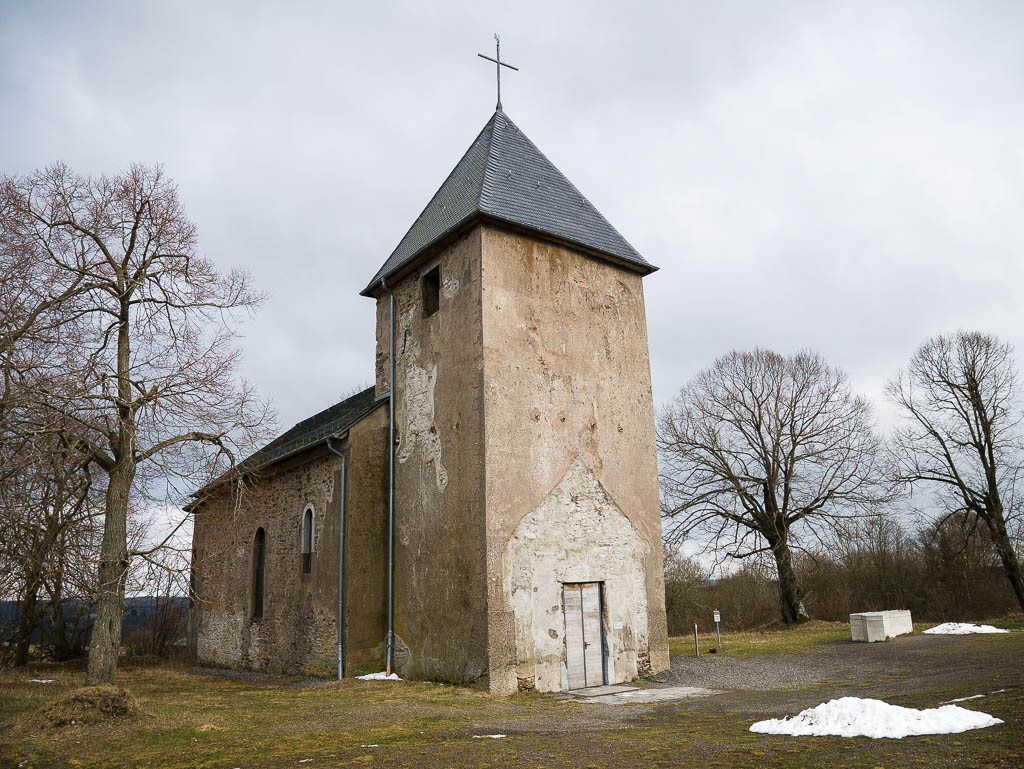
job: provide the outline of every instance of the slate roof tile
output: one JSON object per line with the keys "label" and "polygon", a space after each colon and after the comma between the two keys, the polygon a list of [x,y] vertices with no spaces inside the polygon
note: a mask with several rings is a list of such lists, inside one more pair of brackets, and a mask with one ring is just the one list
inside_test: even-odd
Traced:
{"label": "slate roof tile", "polygon": [[239,464],[240,471],[252,470],[269,464],[287,455],[293,454],[318,443],[328,436],[344,432],[376,408],[381,403],[375,400],[374,388],[372,386],[298,423]]}
{"label": "slate roof tile", "polygon": [[381,279],[394,275],[439,241],[478,216],[486,216],[581,246],[633,266],[645,274],[658,268],[648,263],[500,109],[491,118],[366,288],[361,294],[372,295]]}

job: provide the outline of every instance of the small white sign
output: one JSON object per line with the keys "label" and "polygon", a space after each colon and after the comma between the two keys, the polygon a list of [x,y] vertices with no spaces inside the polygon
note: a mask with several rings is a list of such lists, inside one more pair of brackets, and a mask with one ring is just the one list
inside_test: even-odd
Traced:
{"label": "small white sign", "polygon": [[720,621],[720,614],[719,610],[715,609],[714,612],[714,619],[715,623],[719,623]]}

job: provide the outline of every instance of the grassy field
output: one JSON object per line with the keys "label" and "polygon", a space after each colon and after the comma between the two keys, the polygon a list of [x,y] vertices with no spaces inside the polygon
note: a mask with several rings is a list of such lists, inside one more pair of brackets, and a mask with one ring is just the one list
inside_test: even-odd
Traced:
{"label": "grassy field", "polygon": [[[528,694],[499,699],[474,689],[426,683],[326,682],[308,686],[296,679],[246,682],[190,673],[185,667],[142,661],[124,665],[119,681],[133,693],[145,715],[130,720],[55,728],[40,719],[41,708],[84,683],[82,666],[38,665],[0,672],[0,769],[135,767],[247,769],[365,766],[428,767],[659,767],[692,766],[738,769],[744,767],[1006,767],[1024,767],[1024,687],[1021,679],[1024,633],[954,639],[925,637],[903,648],[921,681],[886,689],[870,682],[850,682],[848,691],[826,682],[817,687],[762,692],[734,691],[712,697],[652,705],[605,706],[582,703],[559,696]],[[1005,689],[986,698],[982,709],[1007,721],[1003,726],[956,735],[886,740],[778,737],[750,734],[748,725],[761,718],[788,715],[837,695],[882,696],[892,703],[923,708],[956,696]],[[800,657],[834,638],[839,628],[818,624],[730,644],[730,654]],[[859,645],[848,644],[837,653],[857,653]],[[53,684],[31,683],[30,678],[55,679]],[[508,736],[499,740],[483,737],[497,732]],[[960,666],[946,672],[946,660]]]}
{"label": "grassy field", "polygon": [[[790,653],[804,651],[830,642],[849,639],[849,625],[842,623],[812,621],[790,628],[772,628],[764,630],[724,633],[722,639],[722,647],[715,652],[726,656],[741,657],[755,655]],[[670,653],[691,656],[695,653],[693,635],[670,638]],[[703,630],[699,636],[701,654],[706,654],[716,647],[717,640],[712,626],[711,631]]]}
{"label": "grassy field", "polygon": [[[715,653],[733,657],[743,657],[802,652],[836,642],[850,640],[849,623],[817,621],[813,620],[793,627],[774,626],[761,630],[738,632],[723,632],[721,649],[716,648],[717,639],[713,628],[699,628],[698,636],[701,654],[711,653],[711,649],[717,649]],[[670,638],[670,654],[693,656],[695,651],[693,635]],[[1024,619],[1016,615],[1010,618],[983,622],[1002,628],[1013,630],[1024,630]],[[914,623],[915,635],[939,623]]]}

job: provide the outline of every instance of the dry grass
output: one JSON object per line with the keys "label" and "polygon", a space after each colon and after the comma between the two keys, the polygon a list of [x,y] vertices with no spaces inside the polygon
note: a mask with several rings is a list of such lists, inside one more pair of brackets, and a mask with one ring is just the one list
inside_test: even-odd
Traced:
{"label": "dry grass", "polygon": [[[0,672],[0,769],[112,769],[116,767],[149,767],[165,769],[263,769],[362,766],[428,767],[574,767],[594,769],[629,766],[698,766],[712,768],[844,766],[855,767],[969,766],[1017,768],[1024,766],[1024,690],[1020,662],[1024,655],[1024,633],[945,642],[963,664],[939,682],[933,674],[945,664],[941,642],[924,642],[929,649],[912,667],[932,666],[927,675],[892,702],[917,707],[981,691],[1006,690],[985,700],[984,710],[1006,720],[1006,725],[967,734],[889,741],[831,739],[790,740],[748,733],[750,722],[771,715],[785,715],[842,693],[835,684],[784,692],[736,692],[705,699],[650,706],[607,707],[534,694],[495,699],[478,690],[437,684],[345,681],[304,688],[292,687],[287,679],[263,684],[190,674],[183,666],[129,664],[121,671],[119,683],[130,690],[147,717],[70,724],[57,730],[42,723],[39,714],[83,685],[84,671],[74,666],[38,665]],[[866,682],[849,682],[859,696],[892,696]],[[804,648],[835,629],[801,629]],[[793,638],[761,645],[775,654],[801,654],[778,649]],[[507,733],[505,740],[474,739],[474,735]],[[29,678],[56,679],[54,684],[34,684]]]}

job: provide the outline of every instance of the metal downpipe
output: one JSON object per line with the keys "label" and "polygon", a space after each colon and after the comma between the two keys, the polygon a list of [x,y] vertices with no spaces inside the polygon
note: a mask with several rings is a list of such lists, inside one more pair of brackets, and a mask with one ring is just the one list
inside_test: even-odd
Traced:
{"label": "metal downpipe", "polygon": [[337,608],[337,677],[339,681],[343,678],[343,643],[344,621],[344,541],[346,502],[345,498],[346,484],[346,458],[343,453],[334,448],[331,442],[332,436],[328,436],[326,444],[328,449],[339,457],[341,462],[339,486],[338,490],[339,496],[338,570],[337,587],[338,591]]}
{"label": "metal downpipe", "polygon": [[386,675],[391,675],[393,664],[394,613],[394,513],[395,477],[394,469],[395,447],[395,395],[396,387],[395,376],[396,366],[395,333],[396,324],[395,315],[395,297],[393,291],[387,286],[385,278],[381,277],[381,286],[389,295],[389,324],[390,328],[389,351],[389,437],[388,441],[389,455],[388,537],[388,572],[387,605],[388,626],[386,640],[386,660],[385,669]]}

